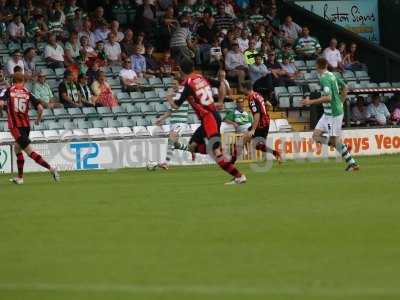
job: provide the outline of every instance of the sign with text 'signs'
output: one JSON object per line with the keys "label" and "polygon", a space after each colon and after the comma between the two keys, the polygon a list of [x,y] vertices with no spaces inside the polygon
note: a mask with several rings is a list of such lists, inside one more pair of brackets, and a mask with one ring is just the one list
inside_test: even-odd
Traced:
{"label": "sign with text 'signs'", "polygon": [[322,17],[327,20],[343,27],[373,42],[379,43],[380,39],[379,30],[379,21],[378,0],[345,0],[339,1],[333,0],[331,1],[296,1],[296,4]]}

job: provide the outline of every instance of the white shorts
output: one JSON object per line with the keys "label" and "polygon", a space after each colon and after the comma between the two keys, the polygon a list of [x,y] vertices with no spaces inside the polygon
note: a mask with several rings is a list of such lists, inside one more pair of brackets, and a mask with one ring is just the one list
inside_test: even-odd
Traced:
{"label": "white shorts", "polygon": [[337,137],[341,137],[343,118],[343,114],[338,116],[330,116],[323,114],[323,115],[316,125],[315,129],[322,131],[330,136]]}

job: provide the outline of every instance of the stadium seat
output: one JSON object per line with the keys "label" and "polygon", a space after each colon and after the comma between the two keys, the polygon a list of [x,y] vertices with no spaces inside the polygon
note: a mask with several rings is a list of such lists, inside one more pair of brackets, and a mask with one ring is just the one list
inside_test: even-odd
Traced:
{"label": "stadium seat", "polygon": [[122,122],[121,123],[121,126],[124,127],[131,127],[136,126],[136,121],[135,121],[131,119],[123,119],[118,121]]}
{"label": "stadium seat", "polygon": [[152,115],[146,115],[145,118],[147,126],[155,125],[156,116]]}
{"label": "stadium seat", "polygon": [[271,133],[279,132],[278,131],[277,127],[275,121],[276,120],[270,120],[269,131]]}
{"label": "stadium seat", "polygon": [[5,143],[13,142],[14,140],[14,139],[10,132],[6,131],[2,132],[0,132],[0,140]]}
{"label": "stadium seat", "polygon": [[122,67],[120,66],[112,66],[111,69],[112,75],[115,77],[119,77],[119,74],[122,69]]}
{"label": "stadium seat", "polygon": [[53,110],[54,115],[57,120],[65,119],[69,119],[70,117],[70,116],[67,111],[63,108],[57,108]]}
{"label": "stadium seat", "polygon": [[301,71],[306,71],[307,69],[307,67],[304,61],[302,60],[296,60],[295,63],[296,68]]}
{"label": "stadium seat", "polygon": [[122,125],[120,121],[116,120],[110,120],[106,122],[108,123],[107,124],[108,128],[114,128],[121,127]]}
{"label": "stadium seat", "polygon": [[310,92],[314,92],[319,91],[321,90],[321,86],[317,83],[311,83],[307,85],[309,86],[308,87],[310,91]]}
{"label": "stadium seat", "polygon": [[355,80],[355,75],[352,71],[348,70],[343,73],[343,78],[346,80]]}
{"label": "stadium seat", "polygon": [[286,119],[276,119],[275,122],[277,128],[279,132],[287,132],[291,131],[292,128],[288,122],[288,120]]}
{"label": "stadium seat", "polygon": [[133,127],[133,132],[135,136],[139,137],[150,136],[150,134],[145,126],[137,126]]}
{"label": "stadium seat", "polygon": [[103,128],[107,127],[106,122],[102,120],[95,120],[93,121],[92,122],[93,128]]}
{"label": "stadium seat", "polygon": [[164,77],[162,80],[165,87],[165,88],[169,88],[173,86],[174,79],[172,78],[174,77]]}
{"label": "stadium seat", "polygon": [[30,132],[30,139],[33,141],[37,141],[42,140],[44,139],[44,135],[43,135],[42,131],[38,131],[34,130]]}
{"label": "stadium seat", "polygon": [[69,121],[67,121],[63,123],[63,128],[66,130],[71,130],[76,128],[74,127],[76,127],[74,123]]}
{"label": "stadium seat", "polygon": [[43,112],[42,116],[44,120],[54,120],[55,118],[52,110],[50,109],[44,109]]}
{"label": "stadium seat", "polygon": [[303,92],[299,86],[289,86],[288,89],[288,91],[292,97],[295,96],[303,96]]}
{"label": "stadium seat", "polygon": [[130,95],[128,94],[130,93],[124,92],[120,92],[118,93],[117,94],[117,98],[119,103],[128,103],[132,102],[132,99]]}
{"label": "stadium seat", "polygon": [[122,136],[129,136],[133,135],[133,132],[131,128],[129,127],[119,127],[118,129],[117,127],[118,133]]}
{"label": "stadium seat", "polygon": [[102,117],[103,118],[108,117],[112,117],[114,116],[112,112],[110,107],[98,107],[97,110],[98,115]]}
{"label": "stadium seat", "polygon": [[317,73],[313,72],[308,72],[310,73],[304,73],[304,81],[308,83],[315,83],[319,82],[318,76]]}
{"label": "stadium seat", "polygon": [[148,81],[146,80],[148,79],[142,78],[138,78],[137,81],[138,85],[146,89],[147,89],[151,88]]}
{"label": "stadium seat", "polygon": [[93,138],[100,138],[104,137],[103,129],[101,128],[89,128],[88,131],[87,130],[89,136]]}
{"label": "stadium seat", "polygon": [[286,97],[287,96],[283,97],[279,97],[278,103],[279,101],[279,107],[282,108],[289,108],[290,106],[290,97]]}
{"label": "stadium seat", "polygon": [[274,90],[275,96],[279,99],[281,97],[289,97],[290,95],[290,94],[287,89],[286,87],[282,86],[277,86],[279,87],[275,87]]}
{"label": "stadium seat", "polygon": [[400,82],[392,82],[392,87],[395,88],[400,88]]}
{"label": "stadium seat", "polygon": [[127,116],[127,112],[125,107],[123,106],[115,106],[117,107],[112,107],[111,109],[113,114],[118,117],[119,116]]}
{"label": "stadium seat", "polygon": [[163,113],[168,111],[168,109],[166,105],[162,103],[155,103],[154,108],[154,110],[158,113]]}
{"label": "stadium seat", "polygon": [[164,88],[164,85],[161,79],[157,77],[153,78],[149,78],[149,83],[152,88]]}
{"label": "stadium seat", "polygon": [[108,82],[112,89],[114,89],[114,87],[121,87],[120,79],[118,78],[114,79],[110,78],[112,79],[108,79]]}
{"label": "stadium seat", "polygon": [[357,80],[360,81],[369,81],[370,79],[370,78],[367,72],[365,71],[356,71],[355,74]]}
{"label": "stadium seat", "polygon": [[133,120],[135,120],[136,127],[137,126],[146,126],[148,125],[146,119],[141,117]]}
{"label": "stadium seat", "polygon": [[42,131],[46,129],[48,127],[44,124],[46,123],[41,122],[41,123],[37,125],[37,124],[34,123],[32,126],[32,129],[35,131]]}
{"label": "stadium seat", "polygon": [[145,101],[145,97],[143,93],[139,92],[130,92],[130,96],[132,101],[136,102]]}
{"label": "stadium seat", "polygon": [[36,119],[38,114],[37,115],[37,111],[35,110],[31,110],[33,109],[29,110],[28,114],[30,119],[33,120],[31,119]]}
{"label": "stadium seat", "polygon": [[381,82],[380,84],[379,82],[379,87],[384,88],[391,88],[392,86],[390,82]]}
{"label": "stadium seat", "polygon": [[303,96],[294,96],[292,99],[292,106],[296,108],[298,108],[302,107],[301,102],[303,100]]}
{"label": "stadium seat", "polygon": [[88,137],[88,133],[87,129],[83,128],[79,128],[81,129],[74,129],[73,128],[72,133],[75,138],[86,138]]}
{"label": "stadium seat", "polygon": [[159,89],[158,91],[157,89],[157,94],[160,99],[164,101],[166,100],[166,96],[167,94],[165,90],[163,89]]}
{"label": "stadium seat", "polygon": [[55,75],[57,80],[59,81],[63,79],[65,71],[65,69],[63,68],[57,68],[53,71],[55,71]]}
{"label": "stadium seat", "polygon": [[147,126],[147,129],[150,135],[154,137],[155,136],[166,136],[170,133],[163,130],[165,129],[161,126]]}
{"label": "stadium seat", "polygon": [[47,140],[58,140],[60,139],[60,135],[57,130],[50,129],[48,130],[43,131],[44,138]]}
{"label": "stadium seat", "polygon": [[144,92],[144,94],[146,101],[159,101],[160,99],[156,92],[154,90],[152,91],[148,91]]}
{"label": "stadium seat", "polygon": [[45,76],[46,74],[46,79],[49,80],[53,79],[57,79],[57,78],[56,74],[54,70],[49,68],[42,68],[41,71]]}
{"label": "stadium seat", "polygon": [[306,60],[306,65],[308,70],[315,70],[316,68],[316,61],[314,60],[308,60],[307,62]]}
{"label": "stadium seat", "polygon": [[107,128],[103,128],[103,132],[106,137],[115,136],[119,135],[118,131],[116,127],[105,127]]}
{"label": "stadium seat", "polygon": [[47,129],[50,130],[57,130],[62,129],[64,128],[63,124],[64,123],[51,121],[46,123],[47,125]]}
{"label": "stadium seat", "polygon": [[83,114],[81,109],[79,108],[68,108],[67,110],[68,114],[72,117],[70,118],[83,117]]}
{"label": "stadium seat", "polygon": [[60,135],[59,139],[65,141],[65,140],[69,140],[74,138],[74,135],[72,129],[65,129],[63,130],[59,130],[59,137]]}
{"label": "stadium seat", "polygon": [[141,112],[144,113],[149,113],[153,112],[153,109],[151,105],[145,103],[141,103],[139,107]]}

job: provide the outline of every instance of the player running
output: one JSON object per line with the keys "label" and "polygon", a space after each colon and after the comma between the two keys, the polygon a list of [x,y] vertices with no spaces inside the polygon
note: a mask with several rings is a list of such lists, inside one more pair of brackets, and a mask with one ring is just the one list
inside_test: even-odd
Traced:
{"label": "player running", "polygon": [[[243,86],[243,92],[248,98],[248,102],[250,110],[253,116],[253,122],[251,126],[248,130],[244,135],[242,144],[245,145],[254,139],[255,143],[255,148],[265,153],[271,153],[280,164],[281,162],[281,156],[279,152],[270,148],[266,144],[266,140],[269,132],[270,118],[268,113],[268,109],[272,107],[271,103],[268,101],[264,101],[264,98],[258,93],[253,90],[252,84],[250,81],[246,81]],[[231,160],[235,161],[237,156],[236,146]]]}
{"label": "player running", "polygon": [[156,120],[156,125],[160,126],[167,118],[170,118],[170,131],[168,139],[167,152],[166,156],[165,161],[159,163],[158,167],[163,169],[168,170],[170,161],[172,156],[175,149],[175,145],[179,139],[180,133],[182,129],[188,122],[188,118],[189,106],[188,102],[184,102],[178,109],[172,109],[164,114]]}
{"label": "player running", "polygon": [[[194,110],[201,122],[201,126],[195,131],[189,143],[188,150],[191,152],[205,154],[211,154],[221,168],[234,177],[232,181],[227,183],[228,185],[246,183],[246,176],[240,173],[232,162],[224,156],[221,143],[220,132],[221,118],[217,110],[217,105],[222,105],[214,103],[211,86],[207,80],[201,75],[194,73],[194,67],[192,61],[184,59],[180,63],[180,69],[183,74],[184,84],[184,89],[179,99],[174,101],[172,94],[167,94],[167,100],[172,108],[177,109],[187,100]],[[221,87],[219,93],[219,98],[223,100],[225,95]]]}
{"label": "player running", "polygon": [[38,99],[35,98],[24,86],[24,75],[20,72],[16,72],[14,75],[14,84],[6,90],[1,99],[7,102],[8,116],[8,126],[11,133],[15,140],[14,152],[15,152],[17,159],[18,176],[9,180],[11,182],[19,185],[24,183],[23,177],[24,159],[23,151],[38,164],[50,171],[55,181],[60,181],[60,176],[56,169],[51,167],[30,145],[31,141],[29,140],[30,126],[28,112],[31,104],[38,112],[38,116],[36,121],[36,125],[40,123],[42,116],[43,108]]}
{"label": "player running", "polygon": [[[350,153],[350,149],[342,142],[341,137],[343,117],[343,102],[345,101],[347,94],[347,88],[345,82],[341,79],[336,77],[333,73],[328,71],[328,61],[324,58],[319,58],[316,62],[317,71],[320,76],[320,84],[322,89],[322,93],[320,97],[316,99],[303,98],[302,106],[322,104],[324,109],[324,113],[314,129],[313,138],[315,142],[328,145],[335,148],[341,155],[347,164],[346,171],[358,171],[360,168]],[[327,137],[323,136],[325,132],[329,136]]]}

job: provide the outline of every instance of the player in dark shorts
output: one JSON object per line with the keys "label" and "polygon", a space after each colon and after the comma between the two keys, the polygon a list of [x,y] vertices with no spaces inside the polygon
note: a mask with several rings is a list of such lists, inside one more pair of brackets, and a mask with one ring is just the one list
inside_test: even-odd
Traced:
{"label": "player in dark shorts", "polygon": [[[252,126],[249,127],[248,132],[244,134],[243,139],[243,145],[245,145],[254,139],[256,149],[266,153],[271,153],[280,164],[281,162],[281,156],[279,152],[270,148],[266,144],[266,140],[269,132],[270,118],[266,107],[273,107],[268,101],[264,101],[264,98],[258,93],[253,90],[251,81],[246,81],[243,86],[243,92],[248,98],[249,108],[253,116],[253,121]],[[233,160],[236,160],[236,148],[233,156]]]}
{"label": "player in dark shorts", "polygon": [[38,111],[38,117],[36,121],[37,125],[41,121],[43,108],[39,100],[30,93],[24,86],[24,75],[20,72],[14,73],[14,84],[6,90],[0,99],[7,103],[8,115],[8,126],[11,133],[15,140],[14,151],[16,155],[17,159],[18,176],[9,180],[11,182],[17,184],[23,184],[24,152],[37,163],[50,171],[55,181],[59,181],[60,177],[56,169],[51,167],[32,147],[30,144],[31,142],[29,138],[30,129],[30,125],[28,112],[31,105]]}
{"label": "player in dark shorts", "polygon": [[[172,108],[177,109],[184,101],[188,101],[196,113],[201,122],[201,126],[195,131],[189,143],[188,149],[183,149],[176,145],[176,149],[187,150],[195,153],[210,154],[222,169],[233,176],[233,180],[226,184],[239,184],[247,182],[246,176],[240,173],[230,159],[226,158],[223,152],[220,136],[220,132],[221,118],[217,110],[220,103],[214,103],[211,86],[208,80],[201,75],[193,72],[194,70],[193,61],[185,59],[180,62],[180,67],[184,81],[183,83],[184,89],[179,100],[174,100],[172,94],[167,94],[167,99]],[[219,92],[219,100],[224,99],[225,94],[221,84]]]}

